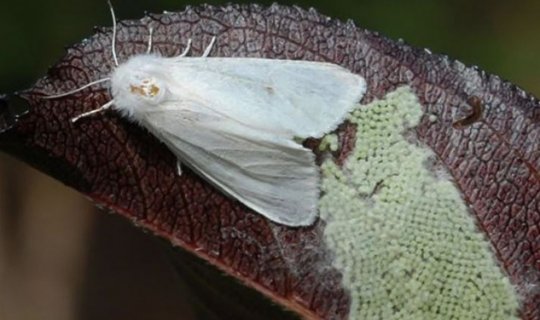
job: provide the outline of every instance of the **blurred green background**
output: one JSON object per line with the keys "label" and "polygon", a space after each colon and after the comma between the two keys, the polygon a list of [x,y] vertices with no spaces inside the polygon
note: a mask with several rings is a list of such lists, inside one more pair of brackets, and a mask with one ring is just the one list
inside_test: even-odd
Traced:
{"label": "blurred green background", "polygon": [[[186,298],[190,292],[176,276],[162,250],[161,244],[116,216],[101,214],[75,192],[0,152],[0,319],[192,319],[193,313]],[[403,38],[412,45],[429,48],[436,53],[444,53],[469,65],[477,64],[481,68],[511,81],[540,97],[540,43],[538,34],[540,30],[540,1],[432,0],[393,1],[387,0],[325,0],[313,1],[282,2],[316,8],[322,13],[335,18],[354,20],[358,26],[378,31],[394,39]],[[109,26],[111,22],[106,1],[58,0],[0,1],[0,92],[7,93],[28,87],[65,53],[63,47],[72,44],[91,34],[93,25]],[[181,10],[187,4],[195,5],[201,1],[186,2],[175,0],[115,0],[114,4],[118,19],[140,19],[144,11],[155,12]],[[212,0],[212,4],[225,3]]]}

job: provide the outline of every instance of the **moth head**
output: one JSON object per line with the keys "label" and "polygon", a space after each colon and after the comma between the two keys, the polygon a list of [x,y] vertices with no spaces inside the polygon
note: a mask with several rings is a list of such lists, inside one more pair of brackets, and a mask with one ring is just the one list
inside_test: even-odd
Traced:
{"label": "moth head", "polygon": [[138,118],[146,113],[155,110],[165,101],[168,95],[168,90],[166,85],[168,69],[164,64],[165,59],[157,55],[150,54],[152,47],[152,26],[149,27],[149,33],[148,48],[146,54],[135,55],[126,62],[120,65],[116,52],[116,20],[113,8],[109,0],[109,5],[113,22],[113,31],[111,47],[111,52],[115,67],[110,76],[96,80],[70,91],[58,94],[46,95],[42,98],[50,100],[65,97],[79,92],[98,84],[110,81],[110,87],[113,98],[98,108],[83,113],[71,118],[71,122],[75,122],[88,116],[102,112],[112,107],[117,110],[125,116]]}
{"label": "moth head", "polygon": [[114,108],[129,115],[137,116],[143,113],[155,110],[164,102],[168,94],[168,90],[166,84],[166,72],[162,65],[162,58],[154,55],[138,55],[131,58],[126,62],[118,66],[113,72],[111,76],[111,93],[115,102]]}

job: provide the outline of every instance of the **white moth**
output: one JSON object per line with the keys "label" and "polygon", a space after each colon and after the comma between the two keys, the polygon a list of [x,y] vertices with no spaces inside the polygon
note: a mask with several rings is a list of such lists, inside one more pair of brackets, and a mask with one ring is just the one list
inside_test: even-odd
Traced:
{"label": "white moth", "polygon": [[164,57],[151,53],[151,28],[148,52],[130,57],[125,63],[119,64],[115,50],[116,26],[114,11],[110,5],[113,22],[112,54],[116,65],[109,78],[100,79],[70,92],[44,97],[50,100],[72,94],[98,83],[109,81],[112,100],[101,107],[73,118],[72,122],[111,107],[128,119],[141,125],[166,144],[179,160],[228,195],[271,220],[289,226],[303,226],[312,224],[317,216],[320,174],[312,152],[296,141],[310,137],[319,138],[337,127],[364,94],[366,86],[364,79],[337,65],[319,62],[249,58],[220,58],[208,57],[214,38],[201,57],[186,57],[190,47],[190,40],[183,53],[175,57]]}

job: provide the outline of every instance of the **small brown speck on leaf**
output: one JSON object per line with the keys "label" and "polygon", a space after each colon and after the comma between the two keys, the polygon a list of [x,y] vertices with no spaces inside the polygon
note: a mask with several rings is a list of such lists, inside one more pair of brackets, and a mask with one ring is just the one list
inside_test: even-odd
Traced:
{"label": "small brown speck on leaf", "polygon": [[467,103],[472,109],[469,115],[453,123],[453,127],[457,129],[462,129],[471,125],[476,122],[481,120],[483,113],[483,109],[484,109],[482,100],[476,96],[472,96],[467,99]]}

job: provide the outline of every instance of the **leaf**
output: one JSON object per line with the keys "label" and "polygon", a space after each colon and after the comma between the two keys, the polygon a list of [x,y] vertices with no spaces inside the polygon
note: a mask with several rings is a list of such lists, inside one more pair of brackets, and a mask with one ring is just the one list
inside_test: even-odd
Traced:
{"label": "leaf", "polygon": [[[410,86],[422,105],[424,115],[414,130],[407,132],[418,143],[431,149],[436,157],[434,168],[439,166],[448,172],[474,216],[475,223],[488,240],[498,261],[522,300],[520,315],[523,319],[540,319],[540,307],[534,302],[540,300],[540,202],[540,102],[522,90],[494,76],[445,57],[390,40],[354,25],[329,19],[315,11],[276,5],[270,7],[229,5],[225,7],[199,6],[177,13],[153,14],[136,21],[124,21],[119,25],[117,48],[120,62],[132,55],[145,52],[149,25],[153,27],[154,50],[165,56],[178,55],[183,49],[189,37],[193,39],[193,56],[199,56],[213,35],[219,38],[211,56],[239,56],[326,61],[344,66],[366,78],[369,87],[363,105],[383,97],[404,85]],[[111,55],[111,29],[104,29],[73,47],[35,86],[19,94],[28,102],[29,111],[17,117],[4,105],[0,114],[0,148],[22,159],[85,194],[99,205],[128,218],[141,227],[166,239],[172,244],[202,259],[306,318],[345,319],[351,310],[352,295],[343,271],[339,269],[339,259],[324,236],[330,221],[318,220],[313,226],[305,228],[289,228],[275,224],[225,196],[187,169],[180,178],[176,176],[175,159],[166,147],[148,133],[111,111],[72,125],[68,119],[99,106],[111,99],[105,87],[92,87],[80,93],[55,100],[41,99],[46,94],[65,92],[106,76],[114,65]],[[338,164],[344,165],[354,146],[356,126],[345,123],[338,131],[339,149],[333,153]],[[384,187],[384,183],[375,185],[371,197]],[[318,141],[308,141],[307,145],[317,151]]]}

